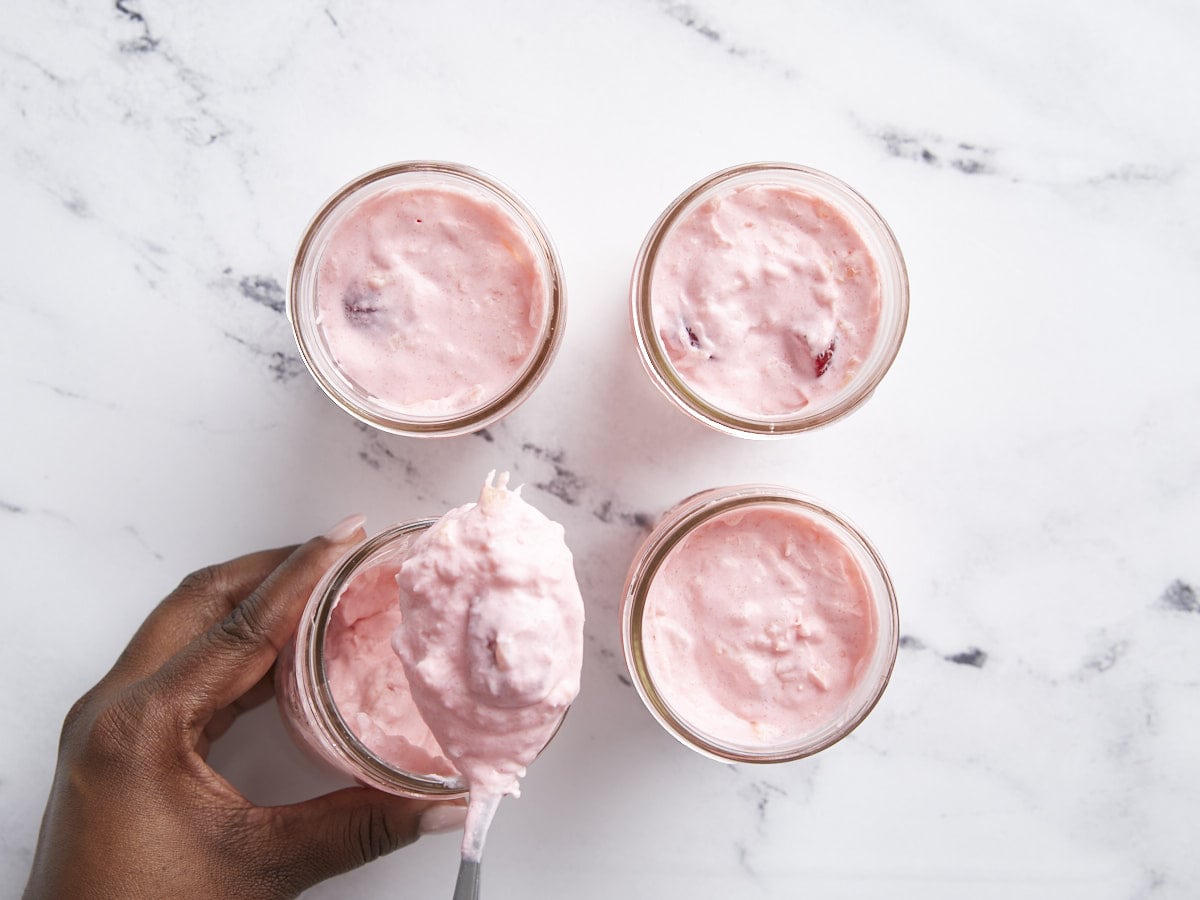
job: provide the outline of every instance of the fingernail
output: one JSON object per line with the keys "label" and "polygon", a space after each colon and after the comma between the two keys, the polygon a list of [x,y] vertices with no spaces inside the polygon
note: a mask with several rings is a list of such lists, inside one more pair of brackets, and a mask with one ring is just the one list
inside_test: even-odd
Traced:
{"label": "fingernail", "polygon": [[421,815],[418,824],[418,831],[420,835],[440,834],[463,829],[468,809],[464,806],[453,804],[441,804],[427,808]]}
{"label": "fingernail", "polygon": [[334,543],[344,543],[354,536],[362,527],[366,520],[366,516],[359,514],[354,514],[343,519],[329,529],[324,535],[325,539]]}

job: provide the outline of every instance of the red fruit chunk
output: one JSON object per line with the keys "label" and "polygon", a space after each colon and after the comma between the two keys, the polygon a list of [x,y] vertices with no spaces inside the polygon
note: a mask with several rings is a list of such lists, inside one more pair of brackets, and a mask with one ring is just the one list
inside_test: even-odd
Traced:
{"label": "red fruit chunk", "polygon": [[827,348],[813,359],[815,375],[819,378],[825,374],[831,364],[835,349],[836,339],[832,339]]}
{"label": "red fruit chunk", "polygon": [[381,308],[378,295],[366,290],[358,289],[352,289],[343,295],[343,306],[348,319],[356,325],[366,325],[371,324],[375,315]]}

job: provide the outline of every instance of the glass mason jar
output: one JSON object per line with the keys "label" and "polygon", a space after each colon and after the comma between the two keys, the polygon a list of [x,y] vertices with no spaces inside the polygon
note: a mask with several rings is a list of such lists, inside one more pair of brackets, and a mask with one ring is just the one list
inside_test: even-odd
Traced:
{"label": "glass mason jar", "polygon": [[325,670],[325,637],[335,605],[343,591],[357,575],[383,563],[398,563],[407,557],[414,539],[437,520],[425,519],[404,523],[383,531],[350,551],[324,575],[313,591],[294,636],[280,653],[275,678],[277,700],[286,728],[297,744],[314,758],[362,783],[396,795],[443,799],[465,796],[466,787],[461,777],[448,777],[404,771],[378,757],[368,749],[349,727],[333,700]]}
{"label": "glass mason jar", "polygon": [[[626,578],[620,613],[624,656],[638,694],[656,720],[680,742],[705,756],[725,762],[774,763],[800,759],[827,748],[854,730],[874,708],[888,683],[897,654],[899,633],[898,610],[893,586],[881,558],[865,536],[846,519],[811,498],[786,488],[768,485],[745,485],[710,489],[690,496],[666,512],[638,550]],[[643,636],[643,620],[652,583],[670,556],[695,530],[717,518],[764,508],[779,508],[789,513],[799,513],[829,532],[846,549],[860,570],[869,590],[871,607],[876,619],[875,639],[857,680],[835,714],[815,727],[768,745],[750,745],[722,738],[688,722],[669,702],[670,687],[656,683],[653,668],[648,662]]]}
{"label": "glass mason jar", "polygon": [[[337,405],[363,422],[390,433],[419,437],[445,437],[477,431],[505,416],[522,403],[544,378],[560,346],[565,326],[566,296],[561,262],[545,228],[529,207],[512,191],[485,174],[467,166],[437,161],[409,161],[386,166],[364,174],[347,184],[326,201],[303,233],[289,276],[286,308],[302,358],[317,384]],[[481,396],[472,408],[427,415],[408,412],[373,393],[350,377],[339,365],[319,322],[318,273],[325,253],[337,228],[359,205],[391,188],[449,188],[498,206],[529,247],[540,275],[545,313],[533,348],[513,380],[495,394]]]}
{"label": "glass mason jar", "polygon": [[[639,356],[654,385],[678,408],[698,421],[721,432],[745,438],[772,438],[798,433],[832,422],[854,410],[873,393],[896,357],[906,329],[909,304],[908,277],[899,244],[889,226],[871,204],[852,188],[829,174],[803,166],[778,162],[742,164],[716,173],[691,186],[668,207],[650,229],[637,256],[631,279],[631,320]],[[792,413],[757,416],[725,409],[701,395],[673,366],[654,323],[652,293],[656,261],[664,241],[687,216],[714,196],[749,185],[790,187],[827,204],[842,215],[863,240],[877,266],[880,284],[880,316],[878,330],[868,355],[846,383],[829,396]]]}

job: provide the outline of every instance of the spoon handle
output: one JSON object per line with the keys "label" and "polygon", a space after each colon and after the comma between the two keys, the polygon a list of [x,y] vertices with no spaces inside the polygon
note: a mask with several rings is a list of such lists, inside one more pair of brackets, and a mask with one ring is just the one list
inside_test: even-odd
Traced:
{"label": "spoon handle", "polygon": [[453,900],[478,900],[480,893],[480,861],[463,858],[461,861],[454,893]]}

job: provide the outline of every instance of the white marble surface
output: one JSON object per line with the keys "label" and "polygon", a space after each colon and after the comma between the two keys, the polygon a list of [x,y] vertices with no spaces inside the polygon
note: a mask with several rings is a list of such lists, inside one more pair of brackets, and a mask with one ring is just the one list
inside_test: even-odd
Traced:
{"label": "white marble surface", "polygon": [[[0,894],[17,894],[28,870],[63,713],[108,665],[150,606],[188,570],[251,548],[298,540],[359,509],[374,527],[467,500],[488,467],[510,467],[538,506],[567,525],[589,611],[584,691],[565,729],[497,820],[485,870],[488,900],[509,897],[1197,897],[1196,811],[1200,808],[1200,297],[1199,13],[1185,2],[739,4],[731,0],[441,4],[16,0],[6,4],[0,41],[0,202],[2,206],[0,584],[7,624],[0,662]],[[644,521],[697,488],[759,479],[793,485],[845,511],[876,541],[897,582],[905,639],[892,684],[874,715],[848,740],[811,761],[769,768],[725,767],[688,752],[659,729],[625,682],[614,608]],[[282,284],[303,225],[328,193],[361,170],[408,157],[472,163],[515,187],[544,218],[564,258],[572,311],[563,351],[544,386],[489,436],[422,443],[368,432],[332,406],[301,368],[282,310]],[[906,253],[914,295],[907,343],[874,399],[847,420],[814,434],[767,444],[730,439],[694,426],[654,393],[633,355],[626,317],[626,279],[645,228],[680,190],[709,171],[750,159],[786,159],[826,169],[859,187],[890,220]],[[296,800],[333,784],[298,758],[269,707],[243,720],[214,754],[224,772],[261,802]],[[311,891],[311,897],[443,897],[451,892],[456,842],[438,837]]]}

